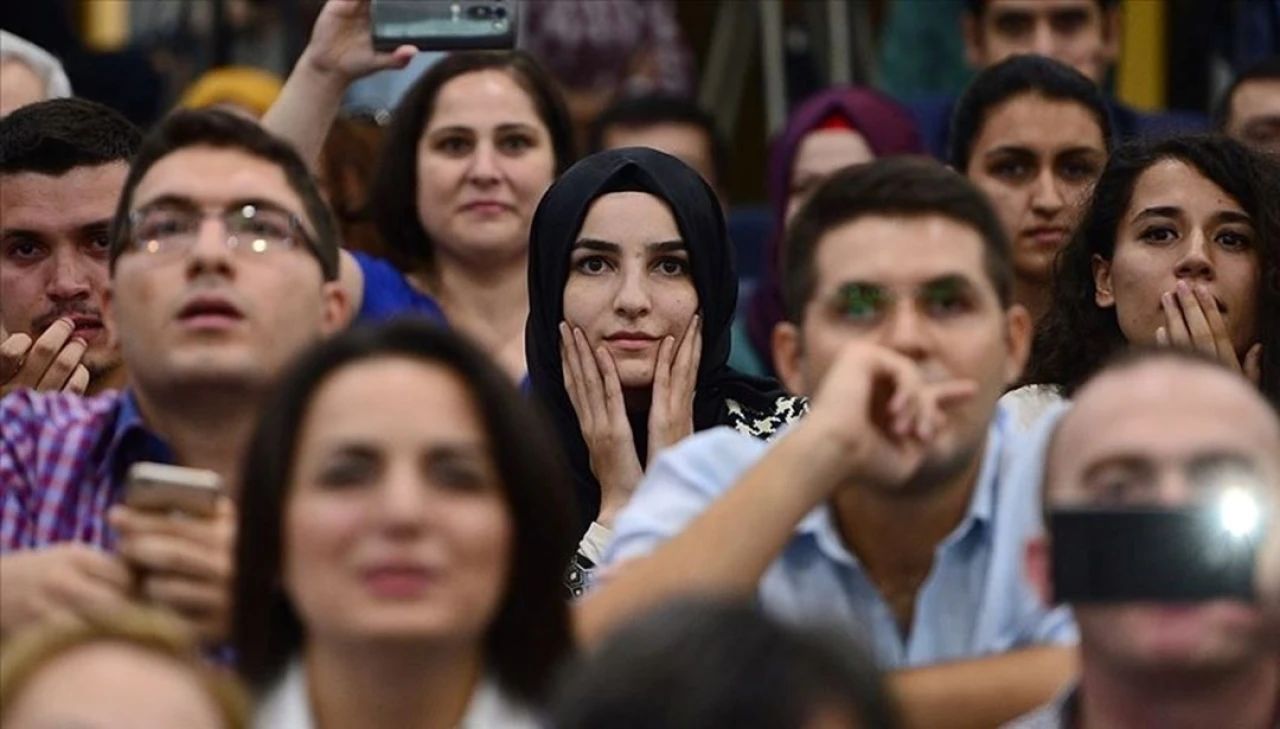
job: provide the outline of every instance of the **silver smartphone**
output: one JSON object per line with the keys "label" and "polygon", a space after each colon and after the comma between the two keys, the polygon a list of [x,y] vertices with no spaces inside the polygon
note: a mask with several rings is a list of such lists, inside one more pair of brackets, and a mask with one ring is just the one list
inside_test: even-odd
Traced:
{"label": "silver smartphone", "polygon": [[190,516],[209,517],[214,515],[222,489],[220,476],[212,471],[147,462],[141,462],[133,465],[128,472],[125,491],[125,504],[131,508],[148,512],[181,514]]}
{"label": "silver smartphone", "polygon": [[402,45],[413,45],[424,51],[479,50],[487,49],[496,50],[515,48],[519,9],[519,0],[372,0],[372,32],[374,47],[379,50],[388,51]]}

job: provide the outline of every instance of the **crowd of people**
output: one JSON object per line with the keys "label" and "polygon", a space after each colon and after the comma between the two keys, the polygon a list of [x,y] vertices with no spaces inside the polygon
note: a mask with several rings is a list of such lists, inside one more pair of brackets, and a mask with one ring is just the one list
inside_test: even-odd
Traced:
{"label": "crowd of people", "polygon": [[[712,116],[672,89],[625,94],[588,121],[537,57],[523,50],[453,52],[427,67],[384,123],[344,114],[343,97],[362,78],[413,64],[417,48],[374,51],[368,0],[327,0],[293,73],[281,84],[245,69],[206,78],[150,130],[74,93],[53,56],[6,33],[0,44],[0,266],[0,717],[7,726],[289,728],[806,729],[1276,729],[1280,720],[1280,56],[1239,75],[1210,120],[1134,112],[1102,91],[1119,39],[1113,0],[974,0],[963,27],[977,75],[958,98],[906,104],[867,87],[827,88],[797,106],[774,142],[767,169],[775,230],[748,278],[729,223],[728,153]],[[1136,525],[1222,512],[1230,544],[1204,543],[1235,587],[1206,587],[1191,565],[1159,572],[1160,531]],[[1082,574],[1068,524],[1118,514],[1135,526],[1127,541],[1097,541]],[[186,500],[159,507],[139,497],[146,466],[163,467]],[[1143,565],[1105,584],[1111,565]]]}

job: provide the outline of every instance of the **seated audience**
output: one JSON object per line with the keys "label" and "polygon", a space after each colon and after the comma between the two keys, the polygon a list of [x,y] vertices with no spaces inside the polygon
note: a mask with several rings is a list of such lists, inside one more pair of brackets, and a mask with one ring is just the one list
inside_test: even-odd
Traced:
{"label": "seated audience", "polygon": [[0,120],[0,395],[23,387],[94,394],[123,385],[125,375],[118,347],[111,340],[102,306],[108,284],[108,232],[132,158],[141,144],[141,133],[125,118],[101,104],[69,97],[32,104]]}
{"label": "seated audience", "polygon": [[[1107,82],[1109,73],[1120,56],[1122,30],[1120,0],[966,0],[967,7],[962,27],[967,61],[975,70],[982,70],[1014,55],[1031,53],[1052,58],[1074,68],[1102,89]],[[1143,113],[1112,98],[1107,99],[1116,137],[1122,141],[1138,138],[1158,138],[1176,133],[1205,130],[1209,125],[1204,115],[1185,112]],[[929,152],[940,159],[947,159],[955,97],[916,100],[910,104]]]}
{"label": "seated audience", "polygon": [[267,405],[244,465],[244,489],[236,563],[234,640],[239,670],[258,699],[257,726],[279,729],[396,729],[521,729],[538,727],[537,710],[560,663],[573,646],[568,609],[559,580],[572,550],[570,492],[550,429],[495,364],[457,335],[423,322],[403,321],[346,331],[298,360]]}
{"label": "seated audience", "polygon": [[818,93],[803,102],[791,115],[783,132],[773,143],[769,162],[768,191],[776,231],[767,250],[763,278],[752,296],[746,318],[736,325],[731,363],[747,373],[777,373],[772,344],[774,327],[785,320],[782,290],[783,243],[788,226],[804,202],[834,172],[847,166],[890,156],[916,154],[923,151],[916,128],[907,110],[873,89],[854,87],[835,87]]}
{"label": "seated audience", "polygon": [[674,156],[697,171],[716,193],[723,208],[727,200],[729,154],[725,141],[717,128],[714,117],[689,98],[661,93],[654,93],[620,99],[604,110],[591,125],[589,139],[589,152],[630,147],[649,147]]}
{"label": "seated audience", "polygon": [[755,605],[706,600],[678,601],[649,613],[624,627],[568,674],[553,703],[551,729],[723,729],[734,727],[757,729],[893,729],[899,726],[896,708],[864,648],[843,632],[793,629],[766,617]]}
{"label": "seated audience", "polygon": [[1014,56],[979,73],[955,105],[949,165],[966,176],[992,200],[1013,246],[1014,298],[1038,321],[1049,307],[1051,275],[1056,254],[1064,246],[1090,190],[1102,171],[1111,147],[1111,125],[1103,96],[1088,79],[1064,64],[1039,56]]}
{"label": "seated audience", "polygon": [[259,119],[268,111],[279,95],[283,84],[282,80],[273,73],[250,66],[227,66],[212,69],[203,74],[184,90],[178,102],[179,108],[194,109],[216,109],[244,116],[255,120]]}
{"label": "seated audience", "polygon": [[1073,644],[1075,629],[1066,611],[1044,609],[1022,574],[1023,544],[1040,529],[1039,502],[1029,485],[1009,480],[1006,465],[1021,443],[998,399],[1021,372],[1031,334],[1029,314],[1012,300],[1012,253],[999,219],[983,195],[963,177],[927,159],[888,159],[836,172],[802,207],[789,227],[783,277],[789,318],[775,333],[775,358],[789,390],[814,395],[811,412],[772,444],[723,427],[694,435],[657,459],[620,517],[606,563],[611,575],[579,608],[581,636],[596,641],[619,621],[669,597],[701,592],[756,597],[769,613],[797,624],[827,623],[865,637],[882,669],[900,669],[891,677],[911,727],[995,726],[1054,696],[1075,669]]}
{"label": "seated audience", "polygon": [[[1097,373],[1081,388],[1070,411],[1055,425],[1045,469],[1046,506],[1051,514],[1063,508],[1128,509],[1151,507],[1210,507],[1232,489],[1271,507],[1274,520],[1280,492],[1280,421],[1275,410],[1248,382],[1213,360],[1169,350],[1128,355]],[[1280,659],[1263,638],[1265,618],[1260,606],[1230,599],[1203,599],[1170,603],[1105,600],[1073,605],[1081,636],[1081,674],[1076,687],[1042,712],[1012,725],[1018,729],[1099,729],[1118,727],[1177,729],[1274,729],[1280,721]],[[1031,548],[1031,572],[1038,575],[1050,595],[1053,590],[1049,563],[1053,542],[1041,540]]]}
{"label": "seated audience", "polygon": [[531,388],[552,415],[575,475],[582,531],[591,526],[568,587],[579,594],[593,565],[600,561],[617,513],[625,506],[654,456],[692,433],[724,424],[755,438],[770,438],[803,411],[804,400],[788,396],[775,381],[744,376],[726,365],[737,296],[732,250],[714,192],[695,170],[663,152],[637,147],[597,153],[576,164],[547,191],[535,215],[530,243],[530,315],[526,335]]}
{"label": "seated audience", "polygon": [[21,107],[41,101],[72,96],[72,88],[61,63],[46,50],[6,30],[0,30],[0,119]]}
{"label": "seated audience", "polygon": [[[111,284],[104,299],[104,313],[119,343],[129,380],[124,390],[87,398],[61,393],[14,392],[0,401],[0,630],[4,635],[60,615],[82,616],[136,602],[156,603],[186,617],[207,644],[225,638],[240,459],[262,399],[285,364],[307,345],[344,325],[349,315],[337,277],[338,251],[332,220],[305,166],[291,148],[253,123],[223,112],[183,112],[168,116],[143,142],[125,181],[110,239]],[[219,476],[224,489],[212,516],[179,519],[123,505],[125,477],[131,466],[143,460],[206,470]]]}
{"label": "seated audience", "polygon": [[247,702],[235,682],[206,665],[191,637],[168,616],[153,611],[131,610],[88,621],[45,626],[7,642],[0,663],[0,725],[13,729],[249,729]]}
{"label": "seated audience", "polygon": [[1225,93],[1218,109],[1216,122],[1219,130],[1237,140],[1275,154],[1280,154],[1280,54],[1258,63],[1240,74]]}
{"label": "seated audience", "polygon": [[[370,192],[378,232],[394,255],[388,260],[343,252],[342,279],[358,320],[370,322],[412,313],[446,324],[474,340],[517,381],[526,375],[524,329],[528,313],[527,268],[529,224],[541,195],[572,158],[572,134],[563,103],[551,80],[531,57],[521,52],[465,52],[450,55],[432,65],[399,104],[388,128],[382,158]],[[295,145],[308,161],[316,160],[349,81],[392,63],[407,62],[408,56],[372,52],[368,3],[327,3],[321,11],[311,40],[264,125]]]}
{"label": "seated audience", "polygon": [[1197,349],[1223,360],[1231,369],[1244,372],[1273,403],[1280,403],[1280,321],[1280,207],[1280,164],[1225,137],[1191,137],[1123,147],[1114,153],[1098,182],[1076,230],[1056,264],[1052,303],[1037,332],[1024,384],[1030,385],[1006,396],[1028,422],[1052,401],[1069,397],[1113,355],[1131,345],[1170,345]]}

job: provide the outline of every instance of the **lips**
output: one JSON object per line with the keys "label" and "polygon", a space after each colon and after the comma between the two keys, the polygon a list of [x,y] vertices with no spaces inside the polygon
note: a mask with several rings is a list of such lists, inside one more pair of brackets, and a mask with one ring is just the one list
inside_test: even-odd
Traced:
{"label": "lips", "polygon": [[1065,241],[1069,233],[1069,229],[1057,226],[1043,226],[1023,230],[1022,237],[1030,239],[1041,245],[1060,245]]}
{"label": "lips", "polygon": [[652,346],[658,341],[658,338],[644,333],[636,332],[620,332],[605,337],[605,340],[618,349],[626,351],[631,351],[642,350]]}
{"label": "lips", "polygon": [[511,206],[505,203],[494,200],[477,200],[465,204],[461,207],[464,211],[488,214],[494,214],[510,210]]}
{"label": "lips", "polygon": [[235,324],[244,318],[243,312],[229,300],[220,296],[201,295],[188,300],[180,309],[176,318],[185,325],[200,328],[223,328]]}
{"label": "lips", "polygon": [[436,581],[434,572],[423,565],[403,563],[391,563],[372,566],[361,571],[361,581],[369,591],[378,597],[386,599],[408,599],[420,597],[428,591]]}

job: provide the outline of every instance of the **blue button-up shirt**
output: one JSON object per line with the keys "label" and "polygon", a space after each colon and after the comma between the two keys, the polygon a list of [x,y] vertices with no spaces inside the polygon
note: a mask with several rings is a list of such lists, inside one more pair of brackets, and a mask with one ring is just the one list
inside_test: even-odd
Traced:
{"label": "blue button-up shirt", "polygon": [[[912,628],[904,639],[891,609],[840,536],[828,505],[819,506],[800,523],[791,540],[764,575],[759,586],[759,600],[768,612],[788,622],[830,624],[861,635],[883,668],[890,669],[974,658],[1043,643],[1074,644],[1078,633],[1068,610],[1047,608],[1023,575],[1026,542],[1042,533],[1039,463],[1018,463],[1021,452],[1038,462],[1042,449],[1019,447],[1025,439],[1004,407],[999,408],[989,431],[983,462],[968,512],[953,532],[936,547],[934,565],[917,597]],[[770,444],[723,427],[695,435],[656,459],[626,510],[621,513],[605,564],[612,565],[649,553],[679,532],[728,489],[769,451]]]}

